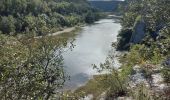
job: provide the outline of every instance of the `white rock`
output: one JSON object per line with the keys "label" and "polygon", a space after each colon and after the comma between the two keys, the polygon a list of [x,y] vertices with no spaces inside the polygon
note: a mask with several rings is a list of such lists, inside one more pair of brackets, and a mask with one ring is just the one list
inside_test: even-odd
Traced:
{"label": "white rock", "polygon": [[115,100],[132,100],[132,98],[130,97],[119,97]]}
{"label": "white rock", "polygon": [[89,94],[91,95],[84,96],[86,97],[79,99],[82,100],[93,100],[93,95]]}
{"label": "white rock", "polygon": [[162,83],[164,79],[163,78],[160,73],[158,74],[152,74],[153,82],[154,84],[158,84]]}
{"label": "white rock", "polygon": [[134,71],[139,72],[141,71],[141,67],[139,65],[135,65],[133,68]]}

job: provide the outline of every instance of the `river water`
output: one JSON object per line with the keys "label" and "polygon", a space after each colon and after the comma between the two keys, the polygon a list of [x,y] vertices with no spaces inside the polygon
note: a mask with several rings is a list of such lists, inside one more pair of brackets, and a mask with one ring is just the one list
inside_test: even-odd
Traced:
{"label": "river water", "polygon": [[98,64],[103,63],[104,63],[106,58],[107,57],[109,52],[112,48],[111,44],[113,43],[111,42],[116,42],[118,33],[121,28],[121,27],[120,23],[117,23],[116,19],[103,19],[101,20],[100,20],[91,25],[89,25],[82,27],[82,30],[78,32],[74,42],[72,43],[76,46],[73,49],[68,51],[63,54],[64,60],[64,65],[68,74],[71,78],[70,77],[70,81],[66,82],[65,88],[70,89],[74,89],[85,84],[93,75],[97,74],[96,70],[93,69],[92,64],[100,65]]}

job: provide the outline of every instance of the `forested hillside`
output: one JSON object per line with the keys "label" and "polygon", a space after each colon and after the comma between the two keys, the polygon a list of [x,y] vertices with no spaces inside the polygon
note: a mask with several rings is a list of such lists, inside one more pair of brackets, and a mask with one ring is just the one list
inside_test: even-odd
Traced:
{"label": "forested hillside", "polygon": [[87,2],[86,0],[1,0],[0,3],[0,33],[7,34],[14,34],[31,32],[35,35],[42,35],[46,33],[53,32],[57,31],[64,27],[69,27],[77,25],[77,24],[86,22],[87,23],[91,23],[96,20],[97,20],[99,16],[98,15],[96,10],[91,7],[90,6]]}

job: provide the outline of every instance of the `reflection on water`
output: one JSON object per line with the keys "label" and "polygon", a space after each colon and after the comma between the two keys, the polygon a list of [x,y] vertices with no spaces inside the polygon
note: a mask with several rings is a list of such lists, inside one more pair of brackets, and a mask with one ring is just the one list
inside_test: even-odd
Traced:
{"label": "reflection on water", "polygon": [[92,67],[91,65],[94,64],[99,65],[99,64],[104,62],[108,54],[109,50],[111,50],[111,46],[112,42],[116,42],[117,38],[118,31],[119,31],[121,27],[119,23],[116,23],[114,19],[105,19],[101,20],[92,25],[89,25],[82,28],[82,29],[75,38],[74,45],[76,45],[74,49],[67,52],[63,54],[65,66],[67,71],[71,77],[71,81],[67,82],[65,87],[70,88],[75,88],[85,83],[93,75],[97,73]]}

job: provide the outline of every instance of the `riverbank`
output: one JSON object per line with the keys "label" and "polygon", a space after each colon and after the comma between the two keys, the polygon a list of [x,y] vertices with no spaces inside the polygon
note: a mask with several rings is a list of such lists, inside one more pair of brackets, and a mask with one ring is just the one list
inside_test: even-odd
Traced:
{"label": "riverbank", "polygon": [[77,28],[75,27],[69,27],[71,28],[66,28],[61,31],[56,32],[48,35],[49,36],[53,36],[58,35],[64,33],[68,33],[73,31]]}
{"label": "riverbank", "polygon": [[130,67],[127,67],[125,66],[118,69],[109,74],[95,75],[94,74],[93,79],[91,79],[88,81],[86,85],[80,87],[73,92],[67,91],[69,92],[65,92],[69,95],[67,96],[72,96],[77,98],[81,98],[85,97],[88,100],[147,100],[168,100],[165,98],[168,98],[169,94],[169,90],[170,88],[166,82],[165,83],[161,72],[163,67],[162,65],[141,64],[139,65],[134,66]]}
{"label": "riverbank", "polygon": [[[48,34],[47,36],[54,36],[59,35],[65,33],[69,33],[74,31],[79,28],[81,27],[78,26],[74,26],[76,27],[72,27],[66,28],[60,31],[56,31],[58,32]],[[44,37],[42,36],[37,36],[33,38],[35,38],[36,39]]]}

